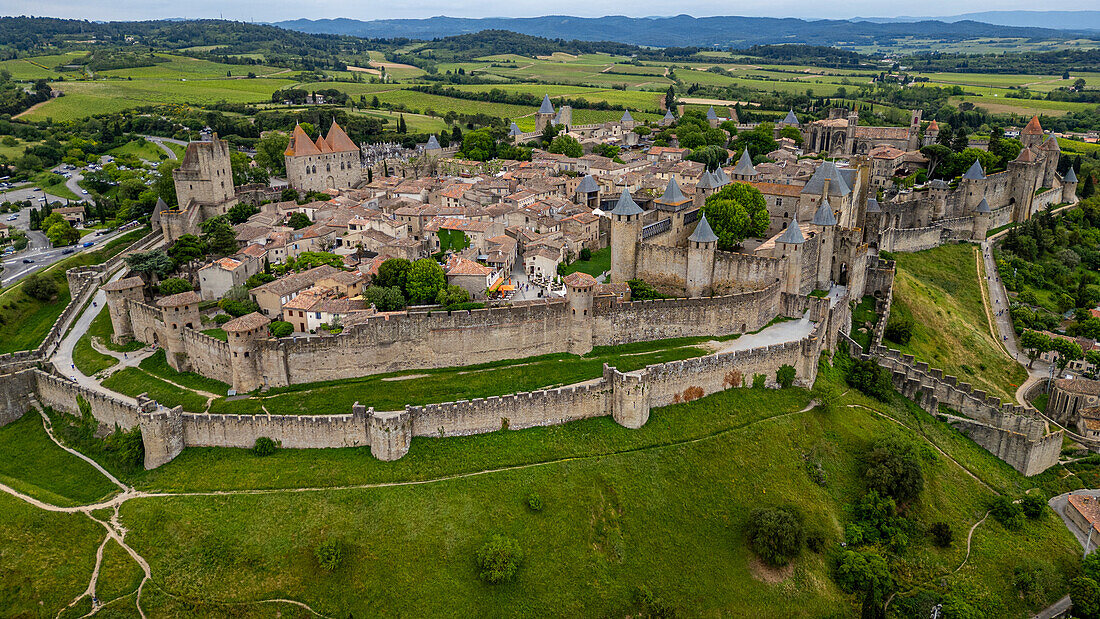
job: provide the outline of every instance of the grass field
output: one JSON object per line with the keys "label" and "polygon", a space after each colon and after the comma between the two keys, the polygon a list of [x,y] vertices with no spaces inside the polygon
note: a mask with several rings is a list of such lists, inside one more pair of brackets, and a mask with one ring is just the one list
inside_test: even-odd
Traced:
{"label": "grass field", "polygon": [[[61,54],[31,57],[0,61],[0,70],[8,70],[12,75],[13,79],[18,80],[55,79],[64,73],[53,70],[57,66],[70,63],[75,59],[85,56],[87,52],[75,51]],[[70,77],[80,74],[79,72],[68,72],[63,74]]]}
{"label": "grass field", "polygon": [[364,110],[352,112],[352,115],[358,115],[379,118],[385,121],[388,129],[396,129],[400,117],[404,116],[409,133],[438,133],[443,130],[451,130],[451,126],[439,117],[407,113],[390,112],[385,110]]}
{"label": "grass field", "polygon": [[909,316],[914,320],[913,336],[908,346],[886,341],[889,345],[951,375],[1005,401],[1014,401],[1015,388],[1026,380],[1026,369],[1008,357],[991,335],[983,304],[975,259],[976,247],[969,244],[956,244],[920,252],[898,254],[892,313],[900,317]]}
{"label": "grass field", "polygon": [[41,143],[39,142],[27,142],[11,136],[7,137],[13,137],[17,143],[13,146],[7,146],[0,143],[0,156],[7,157],[10,161],[21,156],[22,156],[26,148]]}
{"label": "grass field", "polygon": [[107,152],[115,157],[129,155],[138,157],[147,161],[156,163],[167,157],[165,151],[152,142],[144,139],[138,139],[121,146]]}
{"label": "grass field", "polygon": [[1030,116],[1038,114],[1053,116],[1061,116],[1070,111],[1079,111],[1096,107],[1094,104],[1033,99],[1020,99],[1000,97],[978,96],[951,97],[951,102],[966,101],[983,108],[993,114],[1017,114],[1023,116]]}
{"label": "grass field", "polygon": [[99,352],[92,347],[91,338],[96,336],[102,342],[108,342],[112,331],[109,313],[102,308],[93,320],[85,334],[78,340],[73,349],[72,356],[75,365],[84,375],[91,376],[105,369],[112,367],[119,362],[113,357]]}
{"label": "grass field", "polygon": [[593,276],[598,277],[610,269],[611,257],[611,248],[607,247],[593,252],[590,261],[577,260],[567,266],[565,274],[576,272],[582,272]]}

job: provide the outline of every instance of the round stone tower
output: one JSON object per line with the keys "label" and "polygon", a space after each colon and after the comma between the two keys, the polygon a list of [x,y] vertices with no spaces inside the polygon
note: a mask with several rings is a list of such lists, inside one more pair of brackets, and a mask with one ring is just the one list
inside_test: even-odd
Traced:
{"label": "round stone tower", "polygon": [[803,247],[805,240],[796,218],[793,218],[784,231],[776,241],[776,249],[785,263],[786,268],[783,283],[783,291],[793,294],[800,294],[803,252]]}
{"label": "round stone tower", "polygon": [[713,275],[716,247],[718,238],[707,221],[704,213],[688,241],[687,270],[685,280],[686,293],[690,297],[698,297],[708,293],[713,293]]}
{"label": "round stone tower", "polygon": [[1078,184],[1078,179],[1071,165],[1062,179],[1062,201],[1066,203],[1073,203],[1077,202],[1076,192]]}
{"label": "round stone tower", "polygon": [[569,316],[569,352],[580,355],[586,354],[592,350],[592,318],[593,300],[597,283],[591,275],[575,271],[564,278],[567,293]]}
{"label": "round stone tower", "polygon": [[270,320],[258,312],[254,312],[229,321],[222,327],[226,333],[230,351],[230,362],[232,374],[232,387],[239,393],[251,391],[263,386],[263,379],[260,373],[260,365],[258,355],[258,342],[267,337],[267,330]]}
{"label": "round stone tower", "polygon": [[638,245],[641,241],[642,215],[644,211],[633,199],[628,190],[624,188],[615,208],[611,212],[611,281],[619,283],[625,282],[636,277],[636,258]]}
{"label": "round stone tower", "polygon": [[183,328],[196,329],[200,324],[200,317],[198,309],[201,299],[197,292],[189,291],[162,298],[156,302],[161,311],[164,327],[164,346],[169,365],[178,371],[188,371],[190,368],[183,342]]}
{"label": "round stone tower", "polygon": [[820,228],[820,244],[818,254],[817,276],[816,286],[820,289],[828,289],[832,280],[832,266],[835,238],[836,218],[828,199],[823,195],[821,201],[812,221],[813,225]]}
{"label": "round stone tower", "polygon": [[983,198],[974,211],[972,227],[972,239],[980,242],[986,238],[990,223],[991,215],[991,210],[986,200]]}
{"label": "round stone tower", "polygon": [[114,333],[111,340],[117,344],[124,344],[130,341],[134,336],[127,300],[144,301],[143,280],[135,276],[122,279],[105,284],[102,288],[106,295],[106,302]]}

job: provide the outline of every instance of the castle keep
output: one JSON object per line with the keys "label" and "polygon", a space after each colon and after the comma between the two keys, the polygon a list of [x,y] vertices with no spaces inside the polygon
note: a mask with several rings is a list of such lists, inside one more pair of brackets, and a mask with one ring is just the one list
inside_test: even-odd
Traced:
{"label": "castle keep", "polygon": [[303,192],[331,189],[345,189],[358,186],[362,179],[361,151],[334,119],[325,137],[318,136],[316,141],[311,140],[300,125],[296,125],[284,154],[288,183],[293,187]]}

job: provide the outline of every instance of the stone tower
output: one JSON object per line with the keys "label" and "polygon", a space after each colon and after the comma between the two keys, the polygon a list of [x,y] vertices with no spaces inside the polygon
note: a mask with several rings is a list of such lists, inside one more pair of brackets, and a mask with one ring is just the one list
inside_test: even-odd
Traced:
{"label": "stone tower", "polygon": [[734,180],[747,181],[755,181],[758,173],[753,164],[747,148],[743,150],[742,154],[733,170],[732,169],[731,175]]}
{"label": "stone tower", "polygon": [[819,206],[813,217],[812,223],[820,228],[820,242],[819,246],[816,285],[818,289],[828,289],[832,280],[832,265],[837,221],[826,196],[823,195]]}
{"label": "stone tower", "polygon": [[144,283],[141,278],[136,276],[122,279],[105,284],[102,288],[106,295],[106,302],[114,333],[111,340],[117,344],[124,344],[129,342],[134,336],[127,300],[144,301]]}
{"label": "stone tower", "polygon": [[692,234],[688,239],[688,246],[686,282],[686,292],[689,297],[698,297],[708,293],[713,293],[713,275],[716,247],[718,237],[713,231],[703,214]]}
{"label": "stone tower", "polygon": [[974,211],[972,227],[972,240],[982,242],[986,237],[988,232],[991,216],[991,210],[985,198],[983,198]]}
{"label": "stone tower", "polygon": [[594,292],[597,282],[591,275],[575,271],[564,278],[564,282],[567,289],[568,308],[570,313],[569,318],[569,352],[578,355],[586,354],[592,350],[592,313]]}
{"label": "stone tower", "polygon": [[1076,192],[1078,184],[1078,179],[1071,165],[1062,179],[1062,202],[1069,203],[1076,203],[1077,199]]}
{"label": "stone tower", "polygon": [[198,205],[223,205],[235,198],[228,142],[219,139],[215,133],[212,140],[192,142],[188,144],[180,167],[172,172],[179,209],[184,210],[191,208],[192,201]]}
{"label": "stone tower", "polygon": [[920,131],[922,114],[922,110],[912,110],[910,123],[908,129],[908,145],[907,150],[916,150],[920,148]]}
{"label": "stone tower", "polygon": [[361,150],[334,120],[326,136],[311,140],[300,125],[296,125],[284,154],[288,184],[301,191],[323,191],[327,189],[344,189],[357,186],[362,180]]}
{"label": "stone tower", "polygon": [[161,311],[162,318],[164,325],[164,346],[169,366],[178,371],[188,371],[190,367],[184,346],[182,333],[184,328],[197,329],[200,324],[200,317],[198,308],[201,301],[200,296],[194,290],[162,298],[156,302]]}
{"label": "stone tower", "polygon": [[927,146],[938,142],[938,138],[940,129],[937,120],[932,120],[925,130],[923,145]]}
{"label": "stone tower", "polygon": [[230,362],[232,373],[232,387],[239,393],[248,392],[263,386],[263,379],[259,372],[258,342],[267,337],[267,330],[270,320],[256,311],[225,323],[223,329],[226,333],[230,351]]}
{"label": "stone tower", "polygon": [[1043,169],[1043,175],[1042,186],[1050,188],[1055,187],[1055,182],[1058,178],[1057,169],[1061,153],[1056,137],[1051,134],[1041,146]]}
{"label": "stone tower", "polygon": [[706,198],[719,190],[720,185],[717,179],[710,171],[705,170],[699,179],[695,187],[695,192],[693,196],[693,206],[696,208],[703,208]]}
{"label": "stone tower", "polygon": [[800,294],[803,252],[805,240],[798,223],[797,218],[792,218],[787,227],[776,241],[776,247],[785,263],[786,269],[783,282],[783,291],[793,294]]}
{"label": "stone tower", "polygon": [[594,209],[599,207],[599,185],[591,175],[586,175],[577,186],[576,192],[576,202],[589,208]]}
{"label": "stone tower", "polygon": [[972,165],[962,177],[959,188],[963,191],[964,205],[963,212],[971,212],[983,198],[986,177],[980,162],[976,159]]}
{"label": "stone tower", "polygon": [[604,368],[605,378],[610,378],[612,385],[612,416],[615,422],[622,426],[633,429],[641,428],[648,420],[650,409],[649,385],[642,375],[643,370],[639,372],[627,374],[620,372],[616,369],[610,368],[605,363]]}
{"label": "stone tower", "polygon": [[547,94],[544,98],[536,115],[536,125],[535,130],[540,133],[551,123],[555,115],[555,110]]}
{"label": "stone tower", "polygon": [[868,198],[866,204],[863,229],[863,242],[876,247],[878,246],[879,236],[881,229],[881,222],[883,215],[882,209],[875,198]]}
{"label": "stone tower", "polygon": [[641,241],[642,218],[643,210],[633,199],[625,187],[615,207],[611,212],[611,282],[622,283],[636,277],[636,260],[638,245]]}
{"label": "stone tower", "polygon": [[1020,136],[1020,140],[1024,148],[1038,147],[1042,144],[1044,133],[1037,115],[1032,118],[1021,132]]}

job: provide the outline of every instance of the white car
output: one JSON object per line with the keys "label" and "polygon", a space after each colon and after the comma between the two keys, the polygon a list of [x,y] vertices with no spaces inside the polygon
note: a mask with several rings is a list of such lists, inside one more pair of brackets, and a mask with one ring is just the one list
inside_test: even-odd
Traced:
{"label": "white car", "polygon": [[82,193],[84,195],[88,195],[88,191],[86,190],[82,190],[81,194]]}

